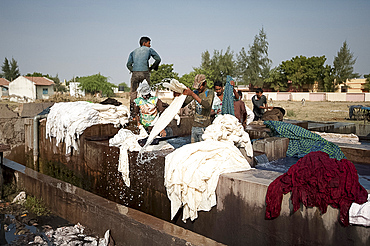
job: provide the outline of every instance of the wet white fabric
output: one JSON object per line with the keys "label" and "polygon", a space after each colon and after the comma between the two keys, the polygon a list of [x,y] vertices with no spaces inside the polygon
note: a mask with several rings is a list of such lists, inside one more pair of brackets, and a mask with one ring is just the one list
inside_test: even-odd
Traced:
{"label": "wet white fabric", "polygon": [[78,150],[78,139],[85,129],[93,125],[111,123],[118,127],[128,122],[129,110],[124,106],[103,105],[91,103],[83,101],[77,102],[63,102],[54,104],[50,109],[50,111],[47,117],[46,128],[46,138],[56,137],[57,146],[64,141],[66,146],[66,154],[70,154],[72,146],[76,150]]}
{"label": "wet white fabric", "polygon": [[249,135],[246,131],[245,133],[243,126],[235,116],[228,114],[220,115],[215,119],[211,125],[207,127],[202,137],[205,140],[225,141],[230,143],[234,145],[239,148],[244,148],[248,156],[253,157],[253,150]]}
{"label": "wet white fabric", "polygon": [[176,97],[170,105],[170,106],[166,108],[160,116],[155,124],[152,129],[149,136],[145,146],[142,148],[145,149],[156,137],[174,118],[177,114],[181,108],[186,98],[186,95],[181,95],[177,97]]}
{"label": "wet white fabric", "polygon": [[207,127],[203,136],[204,141],[186,145],[178,149],[165,157],[165,186],[167,190],[167,195],[171,202],[171,220],[175,216],[179,208],[183,205],[183,215],[182,219],[185,223],[188,218],[192,220],[197,219],[197,211],[209,211],[216,203],[216,197],[215,192],[218,180],[220,174],[225,173],[243,171],[251,168],[248,162],[243,156],[237,147],[245,148],[248,156],[253,156],[253,152],[249,136],[243,129],[237,118],[231,115],[221,115],[215,119],[212,125]]}
{"label": "wet white fabric", "polygon": [[162,85],[166,88],[170,89],[170,90],[175,92],[180,93],[182,94],[183,92],[187,87],[183,84],[179,82],[179,81],[175,79],[171,79],[170,83],[166,82],[165,81]]}
{"label": "wet white fabric", "polygon": [[167,191],[167,195],[171,202],[171,219],[173,219],[180,207],[183,206],[183,215],[182,219],[185,223],[189,217],[193,222],[198,216],[198,211],[209,211],[212,207],[216,205],[216,196],[215,192],[220,174],[247,170],[251,168],[247,161],[236,147],[228,142],[223,142],[211,140],[203,141],[186,145],[178,149],[166,156],[165,161],[165,186]]}
{"label": "wet white fabric", "polygon": [[[139,127],[140,131],[139,135],[133,134],[130,130],[126,129],[120,129],[118,133],[114,137],[109,140],[109,145],[112,146],[119,147],[120,149],[119,162],[118,167],[118,171],[121,172],[124,183],[129,187],[130,186],[129,171],[129,164],[128,151],[140,151],[142,147],[138,144],[138,140],[146,138],[148,135],[143,126],[141,124]],[[163,141],[156,145],[152,145],[147,148],[146,147],[146,151],[151,151],[167,149],[173,149],[172,145],[171,145],[164,141]]]}
{"label": "wet white fabric", "polygon": [[363,204],[352,203],[352,204],[349,210],[349,223],[352,224],[367,226],[370,226],[370,195],[369,193],[367,202]]}

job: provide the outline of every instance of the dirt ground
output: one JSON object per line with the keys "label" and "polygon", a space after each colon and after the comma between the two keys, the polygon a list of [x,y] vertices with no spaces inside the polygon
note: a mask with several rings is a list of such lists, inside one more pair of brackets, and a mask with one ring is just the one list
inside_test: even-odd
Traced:
{"label": "dirt ground", "polygon": [[[349,116],[349,106],[353,105],[357,105],[370,106],[370,102],[365,103],[363,102],[328,102],[324,101],[320,102],[316,102],[306,101],[304,105],[299,101],[272,101],[274,102],[269,102],[269,106],[281,107],[285,109],[286,111],[285,119],[298,120],[321,121],[331,121],[348,122],[352,122],[356,123],[358,121],[352,120],[348,120]],[[12,110],[17,111],[17,103],[15,103],[3,100],[0,103],[4,104],[8,104]],[[129,106],[129,100],[125,98],[115,97],[115,99],[123,103],[123,105]],[[250,99],[249,101],[245,101],[246,105],[251,109],[253,108]],[[165,98],[165,102],[169,103],[173,100],[166,100]],[[105,101],[105,98],[100,99]]]}

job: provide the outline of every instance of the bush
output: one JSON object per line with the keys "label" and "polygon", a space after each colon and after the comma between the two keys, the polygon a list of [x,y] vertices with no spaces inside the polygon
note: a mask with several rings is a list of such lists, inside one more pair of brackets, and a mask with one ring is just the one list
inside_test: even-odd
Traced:
{"label": "bush", "polygon": [[292,110],[287,110],[287,117],[295,117],[296,115],[296,113]]}

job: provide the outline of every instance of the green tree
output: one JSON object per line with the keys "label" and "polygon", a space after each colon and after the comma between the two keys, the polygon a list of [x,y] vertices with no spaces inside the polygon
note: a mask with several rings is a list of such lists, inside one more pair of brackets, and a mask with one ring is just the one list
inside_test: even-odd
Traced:
{"label": "green tree", "polygon": [[364,76],[366,79],[366,81],[364,85],[364,89],[367,93],[368,92],[370,91],[370,74],[365,75]]}
{"label": "green tree", "polygon": [[333,69],[330,65],[326,65],[323,69],[322,76],[320,82],[320,89],[325,92],[334,92],[336,88],[335,89],[334,78]]}
{"label": "green tree", "polygon": [[151,85],[155,85],[160,83],[164,81],[162,80],[168,80],[173,79],[173,78],[178,80],[179,78],[179,77],[178,73],[174,72],[173,69],[173,64],[161,64],[158,68],[158,70],[156,71],[152,71],[150,77],[150,83]]}
{"label": "green tree", "polygon": [[259,34],[255,36],[253,44],[249,46],[248,52],[247,53],[243,46],[241,50],[237,56],[237,67],[238,75],[240,79],[242,84],[250,84],[254,87],[263,87],[264,81],[269,75],[269,71],[271,66],[271,61],[268,57],[268,45],[267,36],[263,28],[259,32]]}
{"label": "green tree", "polygon": [[354,55],[350,50],[346,41],[344,41],[342,46],[338,52],[337,51],[337,56],[334,57],[333,65],[334,71],[333,70],[336,83],[335,86],[342,84],[346,84],[347,79],[350,79],[349,80],[360,76],[359,75],[358,73],[354,73],[354,67],[357,58],[354,58]]}
{"label": "green tree", "polygon": [[95,94],[99,92],[104,96],[105,96],[109,97],[114,95],[113,89],[112,88],[117,86],[109,82],[108,83],[108,78],[98,73],[98,74],[87,76],[81,77],[75,80],[80,83],[80,88],[85,91],[92,94]]}
{"label": "green tree", "polygon": [[282,70],[282,66],[278,66],[270,70],[268,77],[265,80],[266,84],[268,84],[270,88],[274,89],[276,91],[286,91],[288,87],[288,82],[287,78],[285,74]]}
{"label": "green tree", "polygon": [[6,58],[5,57],[4,62],[2,68],[3,73],[2,76],[3,77],[10,81],[12,81],[18,77],[20,76],[19,68],[18,67],[17,62],[13,57],[10,63],[9,64],[9,60]]}
{"label": "green tree", "polygon": [[212,58],[208,51],[203,52],[201,56],[201,66],[198,68],[193,68],[195,72],[205,74],[207,79],[207,84],[210,88],[213,84],[213,82],[217,81],[226,82],[226,75],[235,76],[235,67],[234,54],[232,50],[228,47],[225,52],[216,50],[214,50]]}
{"label": "green tree", "polygon": [[304,56],[297,56],[288,61],[283,61],[281,65],[281,70],[286,76],[287,80],[292,82],[292,86],[298,88],[301,92],[306,85],[311,85],[318,81],[322,78],[323,66],[326,60],[325,56],[318,57],[312,56],[314,57],[307,58]]}

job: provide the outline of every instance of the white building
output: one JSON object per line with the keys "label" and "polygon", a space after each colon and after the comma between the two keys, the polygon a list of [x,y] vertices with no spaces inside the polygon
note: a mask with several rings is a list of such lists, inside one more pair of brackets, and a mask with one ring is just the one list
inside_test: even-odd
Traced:
{"label": "white building", "polygon": [[46,77],[30,77],[20,76],[13,81],[9,83],[9,95],[11,101],[24,102],[32,102],[38,99],[47,99],[54,94],[54,82]]}
{"label": "white building", "polygon": [[4,78],[0,78],[0,99],[3,96],[8,96],[9,94],[9,82],[8,80]]}
{"label": "white building", "polygon": [[85,91],[80,89],[79,85],[81,84],[78,82],[71,82],[70,81],[69,86],[70,95],[76,97],[84,97],[85,95]]}

